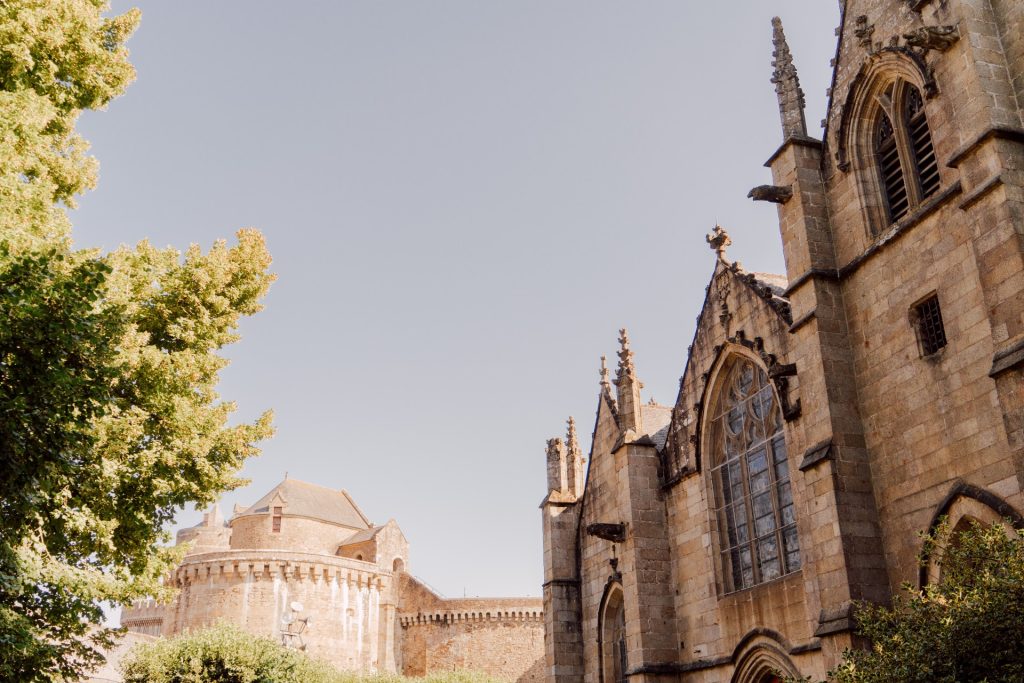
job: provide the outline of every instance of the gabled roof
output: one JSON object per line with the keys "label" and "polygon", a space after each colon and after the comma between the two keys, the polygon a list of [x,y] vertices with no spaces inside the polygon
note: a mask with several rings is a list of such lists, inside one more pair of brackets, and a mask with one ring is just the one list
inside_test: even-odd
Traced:
{"label": "gabled roof", "polygon": [[346,491],[329,488],[293,479],[285,479],[250,507],[238,513],[237,517],[268,513],[275,498],[280,497],[284,502],[284,514],[308,517],[361,530],[370,528],[371,524]]}
{"label": "gabled roof", "polygon": [[375,527],[357,532],[348,538],[341,542],[340,546],[345,546],[372,540],[384,527]]}

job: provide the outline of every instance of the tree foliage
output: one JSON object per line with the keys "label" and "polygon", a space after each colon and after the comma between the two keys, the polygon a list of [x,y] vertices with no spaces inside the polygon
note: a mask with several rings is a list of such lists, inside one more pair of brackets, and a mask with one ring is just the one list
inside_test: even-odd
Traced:
{"label": "tree foliage", "polygon": [[395,674],[340,671],[299,651],[283,648],[280,643],[266,637],[255,636],[233,625],[220,624],[210,628],[135,646],[121,664],[125,683],[499,683],[494,679],[482,673],[463,670],[447,671],[420,678],[403,677]]}
{"label": "tree foliage", "polygon": [[99,658],[96,647],[109,644],[113,631],[97,627],[104,603],[125,604],[140,596],[162,594],[160,580],[176,558],[162,529],[187,502],[204,504],[241,482],[234,473],[271,431],[269,413],[252,424],[229,424],[234,405],[220,400],[215,390],[219,371],[228,363],[219,350],[236,340],[240,317],[256,313],[273,278],[268,272],[270,258],[259,232],[241,230],[234,245],[219,241],[206,253],[193,245],[184,253],[143,243],[106,254],[72,248],[64,207],[95,182],[96,166],[73,127],[81,109],[102,107],[125,88],[134,76],[124,44],[139,20],[138,11],[105,19],[106,2],[98,0],[11,0],[0,4],[0,321],[0,453],[4,475],[0,480],[0,680],[71,680]]}
{"label": "tree foliage", "polygon": [[943,526],[935,535],[926,537],[925,556],[939,559],[941,579],[919,590],[905,585],[906,595],[892,608],[863,604],[856,613],[858,632],[871,642],[870,649],[847,650],[840,666],[829,672],[829,680],[838,683],[877,683],[897,681],[905,683],[1018,682],[1024,679],[1024,543],[1017,534],[1008,534],[1002,525],[983,526],[976,523],[952,535]]}
{"label": "tree foliage", "polygon": [[222,624],[207,629],[134,647],[121,664],[126,683],[342,683],[343,676],[327,664],[311,658],[296,650],[283,648],[281,644],[267,637],[255,636],[233,625]]}

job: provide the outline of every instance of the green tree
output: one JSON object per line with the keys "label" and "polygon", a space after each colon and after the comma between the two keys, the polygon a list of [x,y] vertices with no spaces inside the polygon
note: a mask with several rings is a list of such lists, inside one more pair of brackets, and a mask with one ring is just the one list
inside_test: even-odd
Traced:
{"label": "green tree", "polygon": [[270,257],[258,231],[239,231],[235,246],[219,241],[209,251],[157,249],[146,242],[108,254],[72,248],[65,207],[95,183],[96,166],[73,127],[82,108],[98,108],[123,91],[134,75],[123,44],[139,21],[138,11],[105,19],[106,2],[98,0],[11,0],[0,4],[0,321],[0,557],[0,680],[36,681],[75,678],[99,658],[97,647],[109,644],[113,631],[97,627],[104,603],[125,604],[140,596],[164,593],[159,581],[176,559],[163,528],[187,502],[204,504],[238,484],[237,469],[271,433],[269,413],[252,424],[228,424],[234,405],[220,400],[215,391],[219,371],[227,364],[219,350],[236,339],[240,317],[256,313],[273,278],[268,272]]}
{"label": "green tree", "polygon": [[220,624],[210,628],[135,646],[120,664],[126,683],[499,683],[494,678],[482,673],[465,670],[443,671],[419,678],[406,677],[395,674],[358,671],[338,671],[323,661],[314,659],[299,651],[283,648],[280,643],[267,637],[256,636],[232,625]]}
{"label": "green tree", "polygon": [[173,638],[135,646],[121,664],[126,683],[345,683],[355,676],[344,676],[324,662],[310,658],[302,652],[285,648],[279,643],[267,637],[255,636],[233,625],[221,624],[198,632],[183,634]]}
{"label": "green tree", "polygon": [[[863,604],[855,614],[859,633],[870,641],[871,648],[845,651],[843,662],[829,673],[829,680],[838,683],[905,683],[1018,682],[1024,679],[1024,543],[1017,534],[1008,535],[1003,525],[973,525],[951,536],[944,527],[925,541],[926,556],[939,558],[941,579],[920,589],[905,585],[906,595],[892,608]],[[951,541],[940,544],[941,537]]]}

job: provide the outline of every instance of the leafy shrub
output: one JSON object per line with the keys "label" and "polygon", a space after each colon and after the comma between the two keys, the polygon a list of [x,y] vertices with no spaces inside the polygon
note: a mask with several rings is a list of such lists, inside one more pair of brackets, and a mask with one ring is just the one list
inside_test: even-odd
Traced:
{"label": "leafy shrub", "polygon": [[[976,523],[951,537],[945,524],[934,535],[925,537],[925,556],[939,557],[941,579],[920,589],[905,584],[906,595],[891,608],[862,603],[855,614],[859,633],[870,641],[871,649],[846,650],[842,663],[827,675],[834,683],[951,683],[984,681],[990,683],[1024,681],[1024,541],[1017,535],[1009,536],[1002,525],[984,526]],[[941,538],[952,539],[941,545]]]}
{"label": "leafy shrub", "polygon": [[472,671],[453,671],[432,674],[421,678],[407,678],[396,674],[340,671],[299,651],[287,649],[271,638],[255,636],[234,625],[221,624],[211,628],[135,646],[122,663],[125,683],[500,683],[495,679]]}

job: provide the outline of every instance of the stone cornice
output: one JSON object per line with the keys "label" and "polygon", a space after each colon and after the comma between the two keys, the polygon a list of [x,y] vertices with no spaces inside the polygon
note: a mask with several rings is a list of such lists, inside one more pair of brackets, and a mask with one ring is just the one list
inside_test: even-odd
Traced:
{"label": "stone cornice", "polygon": [[348,558],[319,554],[284,551],[247,550],[243,551],[223,551],[188,557],[171,573],[170,580],[173,585],[179,586],[214,577],[244,576],[251,575],[256,579],[273,578],[288,580],[336,581],[382,589],[390,580],[392,572],[380,568],[375,564]]}

